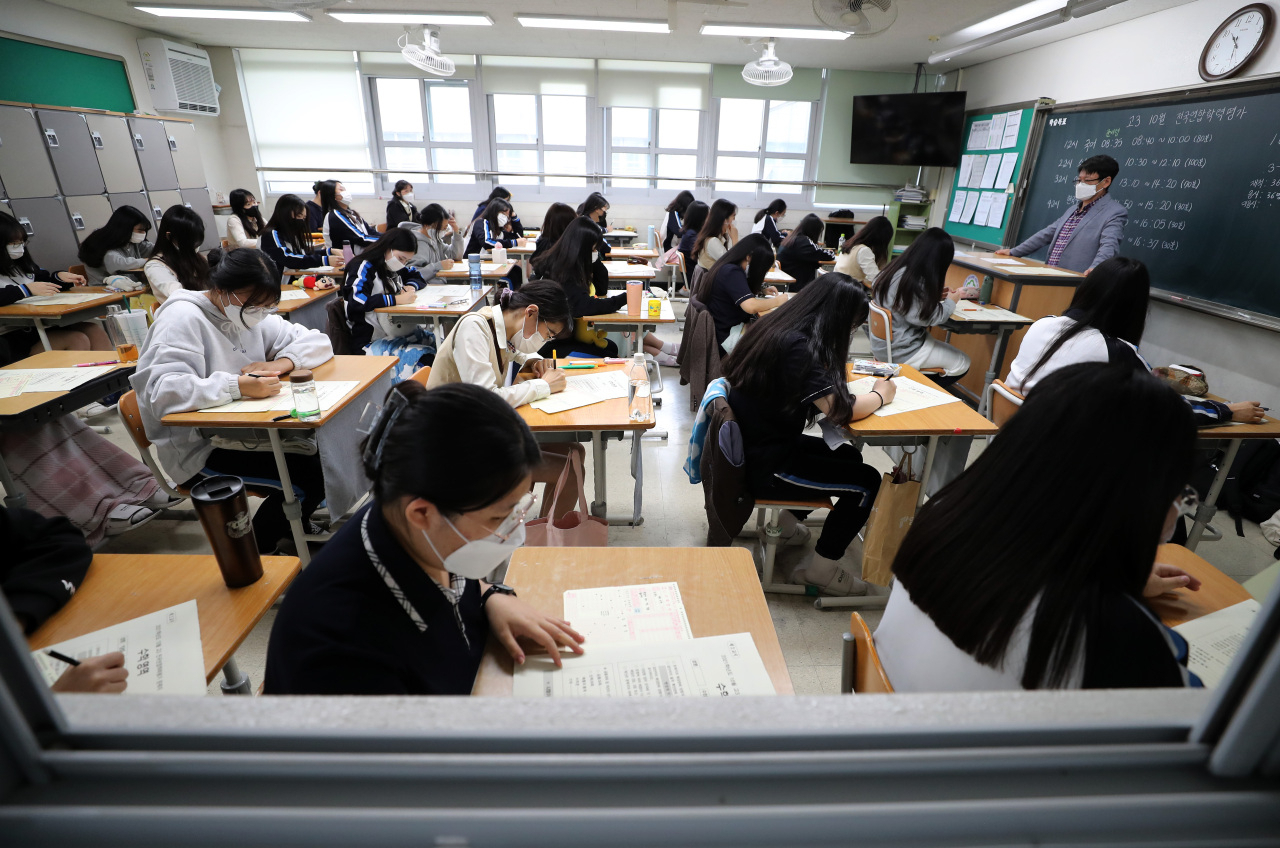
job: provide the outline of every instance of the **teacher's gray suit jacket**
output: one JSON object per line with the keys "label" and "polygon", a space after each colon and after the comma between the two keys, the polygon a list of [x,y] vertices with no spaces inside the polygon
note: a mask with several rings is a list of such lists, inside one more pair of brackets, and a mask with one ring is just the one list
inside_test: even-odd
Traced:
{"label": "teacher's gray suit jacket", "polygon": [[[1108,194],[1091,204],[1093,208],[1080,221],[1066,245],[1059,262],[1060,267],[1080,272],[1086,271],[1118,253],[1127,219],[1127,208]],[[1073,206],[1055,222],[1011,249],[1012,256],[1025,256],[1055,243],[1059,232],[1076,208]]]}

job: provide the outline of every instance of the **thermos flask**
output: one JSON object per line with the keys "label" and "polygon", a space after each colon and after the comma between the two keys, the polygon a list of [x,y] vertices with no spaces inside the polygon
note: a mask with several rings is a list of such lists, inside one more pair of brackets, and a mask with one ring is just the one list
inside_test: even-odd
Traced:
{"label": "thermos flask", "polygon": [[190,497],[228,588],[238,588],[252,584],[262,577],[263,569],[251,521],[248,501],[243,480],[235,476],[226,475],[206,478],[191,488]]}

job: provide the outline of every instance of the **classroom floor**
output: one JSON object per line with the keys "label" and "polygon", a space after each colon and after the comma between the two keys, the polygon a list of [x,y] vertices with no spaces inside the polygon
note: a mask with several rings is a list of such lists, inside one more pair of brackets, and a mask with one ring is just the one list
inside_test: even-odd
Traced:
{"label": "classroom floor", "polygon": [[[643,524],[639,527],[610,527],[610,546],[704,546],[706,525],[701,485],[691,485],[683,470],[694,415],[688,411],[688,387],[680,386],[677,369],[663,368],[664,387],[657,425],[668,433],[668,440],[643,439]],[[811,597],[767,595],[767,600],[796,694],[839,694],[842,635],[848,630],[849,610],[816,610]],[[1256,524],[1244,523],[1245,537],[1238,537],[1226,516],[1216,523],[1224,533],[1223,541],[1202,543],[1197,552],[1228,575],[1242,582],[1273,563],[1274,548],[1263,538]],[[210,553],[198,522],[156,520],[136,531],[109,539],[98,551],[105,553]],[[610,514],[619,514],[630,511],[632,490],[629,466],[629,442],[610,442],[607,451]],[[262,680],[269,633],[275,614],[272,609],[248,637],[236,654],[240,669],[250,677],[254,690]],[[113,424],[107,438],[131,453],[135,451],[124,429],[107,417],[94,422]],[[871,446],[864,451],[864,460],[884,472],[893,465],[882,450]],[[802,552],[782,549],[778,562],[784,574]],[[881,610],[861,611],[873,631],[880,621]],[[679,329],[669,328],[659,334],[665,338],[679,339]],[[591,499],[591,457],[588,451],[587,492]],[[970,462],[980,453],[985,443],[977,441],[970,455]],[[736,544],[755,548],[754,539],[740,538]],[[209,688],[209,694],[219,694],[220,677]],[[850,558],[859,555],[856,540]]]}

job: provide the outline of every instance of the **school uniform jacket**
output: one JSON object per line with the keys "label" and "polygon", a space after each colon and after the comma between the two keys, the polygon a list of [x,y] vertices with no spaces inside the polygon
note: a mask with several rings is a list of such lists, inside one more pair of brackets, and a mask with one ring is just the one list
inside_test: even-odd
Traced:
{"label": "school uniform jacket", "polygon": [[418,270],[412,266],[407,266],[398,272],[380,270],[366,259],[347,267],[345,279],[340,291],[346,311],[346,315],[355,346],[362,348],[370,343],[374,336],[373,311],[379,308],[395,306],[396,295],[407,289],[416,290],[424,284]]}
{"label": "school uniform jacket", "polygon": [[334,248],[351,247],[358,253],[371,244],[377,241],[380,235],[374,228],[370,227],[354,209],[341,210],[334,208],[326,218],[327,244]]}
{"label": "school uniform jacket", "polygon": [[267,229],[260,240],[261,250],[271,258],[282,276],[286,269],[305,269],[326,266],[329,260],[327,254],[319,252],[307,253],[300,249],[286,238],[281,237],[276,229]]}
{"label": "school uniform jacket", "polygon": [[768,239],[775,249],[779,248],[782,242],[784,237],[778,229],[774,218],[770,215],[766,214],[761,220],[753,225],[752,233],[761,233]]}
{"label": "school uniform jacket", "polygon": [[[517,214],[512,210],[511,219],[512,232],[519,236],[523,236],[525,229]],[[481,218],[490,201],[482,201],[477,207],[471,220],[473,225]]]}
{"label": "school uniform jacket", "polygon": [[418,217],[418,208],[413,204],[393,198],[387,203],[386,216],[387,229],[399,226],[403,221],[416,222]]}
{"label": "school uniform jacket", "polygon": [[833,251],[817,245],[806,236],[798,234],[794,240],[780,249],[778,253],[778,258],[782,271],[795,278],[795,282],[792,286],[793,291],[797,291],[816,277],[823,261],[832,261],[835,256]]}
{"label": "school uniform jacket", "polygon": [[682,217],[677,211],[673,210],[666,213],[662,227],[662,247],[664,251],[670,250],[674,244],[678,244],[681,233],[683,229]]}
{"label": "school uniform jacket", "polygon": [[492,227],[487,219],[480,219],[473,224],[465,255],[481,253],[498,245],[508,248],[518,245],[518,237],[514,231],[509,232]]}
{"label": "school uniform jacket", "polygon": [[307,200],[305,204],[308,217],[308,225],[312,233],[319,232],[323,229],[326,216],[322,206],[314,202],[314,200]]}
{"label": "school uniform jacket", "polygon": [[33,282],[49,282],[57,285],[64,290],[69,290],[73,285],[56,279],[55,273],[38,267],[34,273],[28,275],[22,274],[15,269],[15,273],[7,276],[0,276],[0,306],[5,306],[13,304],[32,295],[29,284]]}
{"label": "school uniform jacket", "polygon": [[[1067,242],[1059,261],[1059,267],[1081,272],[1093,267],[1118,253],[1127,219],[1128,209],[1108,193],[1092,203],[1087,213],[1083,215]],[[1062,228],[1079,206],[1072,206],[1058,220],[1011,249],[1011,255],[1019,257],[1029,255],[1047,246],[1051,251]]]}

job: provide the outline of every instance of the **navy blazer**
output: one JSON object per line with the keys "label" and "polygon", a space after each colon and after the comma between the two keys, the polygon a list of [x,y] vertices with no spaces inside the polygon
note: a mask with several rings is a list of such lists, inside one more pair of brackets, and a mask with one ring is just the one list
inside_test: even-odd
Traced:
{"label": "navy blazer", "polygon": [[[1127,208],[1108,194],[1093,202],[1093,208],[1083,217],[1070,237],[1060,258],[1059,266],[1074,271],[1083,272],[1118,254],[1127,220]],[[1013,256],[1027,256],[1047,246],[1051,250],[1062,227],[1078,207],[1073,206],[1052,224],[1039,231],[1010,251]]]}

